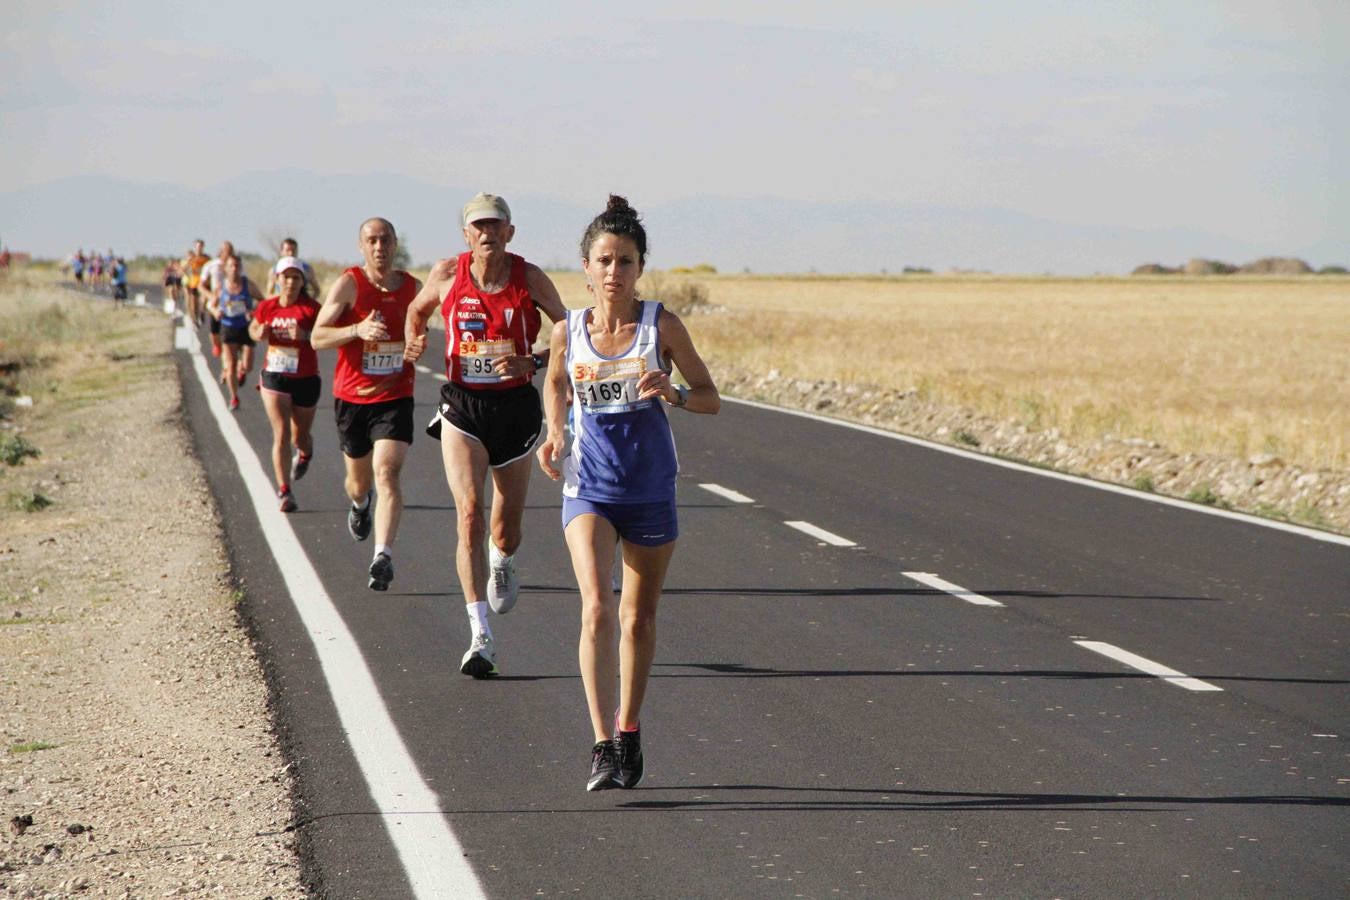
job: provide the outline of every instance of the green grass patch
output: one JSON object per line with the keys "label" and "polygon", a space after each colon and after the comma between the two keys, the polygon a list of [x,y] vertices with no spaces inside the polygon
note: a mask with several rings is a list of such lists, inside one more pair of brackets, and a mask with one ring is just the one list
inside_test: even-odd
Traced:
{"label": "green grass patch", "polygon": [[1225,509],[1231,509],[1231,505],[1214,492],[1208,483],[1203,483],[1186,494],[1184,499],[1193,502]]}
{"label": "green grass patch", "polygon": [[1330,523],[1316,506],[1306,501],[1302,501],[1295,506],[1292,517],[1296,520],[1315,527],[1329,529],[1331,528]]}
{"label": "green grass patch", "polygon": [[1151,477],[1147,475],[1142,475],[1137,477],[1133,480],[1132,485],[1136,490],[1152,493],[1155,491],[1155,485]]}
{"label": "green grass patch", "polygon": [[21,435],[7,435],[0,438],[0,460],[10,466],[22,465],[26,458],[36,458],[40,456],[40,450],[29,442]]}
{"label": "green grass patch", "polygon": [[12,616],[8,618],[0,618],[0,627],[14,625],[47,624],[61,624],[70,621],[69,618],[60,616]]}
{"label": "green grass patch", "polygon": [[35,752],[57,748],[60,745],[39,741],[30,741],[11,744],[8,749],[9,754],[19,754]]}
{"label": "green grass patch", "polygon": [[954,436],[954,440],[960,444],[972,447],[980,447],[980,441],[969,431],[963,429],[957,431]]}
{"label": "green grass patch", "polygon": [[42,511],[53,504],[52,500],[34,488],[34,490],[13,492],[8,495],[8,505],[15,510],[29,513]]}

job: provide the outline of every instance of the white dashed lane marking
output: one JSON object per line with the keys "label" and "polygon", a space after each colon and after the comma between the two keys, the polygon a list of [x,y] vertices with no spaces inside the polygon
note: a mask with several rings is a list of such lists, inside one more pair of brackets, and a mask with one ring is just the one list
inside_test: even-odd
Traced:
{"label": "white dashed lane marking", "polygon": [[1098,641],[1082,640],[1074,640],[1075,644],[1148,674],[1153,675],[1179,687],[1193,691],[1221,692],[1222,688],[1189,676],[1183,673],[1110,644]]}
{"label": "white dashed lane marking", "polygon": [[735,503],[748,504],[756,502],[751,498],[731,489],[712,483],[704,483],[699,485],[703,489],[722,497]]}
{"label": "white dashed lane marking", "polygon": [[423,374],[431,374],[433,370],[429,367],[420,364],[415,366],[416,371]]}
{"label": "white dashed lane marking", "polygon": [[998,601],[965,589],[957,585],[947,581],[932,573],[916,572],[903,572],[905,577],[935,589],[945,592],[975,605],[999,607],[1005,605]]}
{"label": "white dashed lane marking", "polygon": [[784,524],[830,545],[844,547],[856,546],[855,542],[827,531],[805,521],[786,521]]}

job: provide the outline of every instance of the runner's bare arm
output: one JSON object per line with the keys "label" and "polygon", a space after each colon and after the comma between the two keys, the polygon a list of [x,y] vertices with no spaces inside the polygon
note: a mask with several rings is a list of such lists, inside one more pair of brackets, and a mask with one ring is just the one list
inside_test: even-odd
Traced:
{"label": "runner's bare arm", "polygon": [[429,271],[427,279],[408,308],[404,329],[405,339],[404,359],[415,363],[425,351],[427,344],[427,323],[442,299],[442,294],[453,279],[453,261],[440,260]]}
{"label": "runner's bare arm", "polygon": [[534,264],[527,264],[526,272],[527,282],[533,302],[545,313],[552,322],[557,322],[565,319],[566,309],[554,284],[544,271]]}
{"label": "runner's bare arm", "polygon": [[268,330],[265,323],[259,320],[255,317],[250,320],[248,327],[249,336],[255,341],[266,342]]}
{"label": "runner's bare arm", "polygon": [[352,277],[345,273],[334,282],[325,299],[311,334],[311,343],[315,349],[326,349],[339,346],[355,340],[381,340],[388,336],[384,324],[377,319],[374,310],[362,321],[353,325],[338,326],[337,322],[354,305],[356,298],[356,283]]}
{"label": "runner's bare arm", "polygon": [[663,308],[658,321],[661,354],[663,359],[673,363],[687,383],[687,391],[682,395],[676,388],[671,374],[662,371],[647,372],[638,381],[639,398],[659,396],[671,405],[683,407],[691,412],[714,414],[720,410],[720,394],[704,362],[698,353],[686,328],[678,316]]}
{"label": "runner's bare arm", "polygon": [[568,379],[565,362],[568,337],[566,317],[554,323],[550,337],[550,360],[545,378],[543,404],[546,417],[546,438],[537,451],[537,459],[543,471],[554,481],[561,479],[561,471],[557,466],[563,455],[566,442],[564,427],[567,410]]}

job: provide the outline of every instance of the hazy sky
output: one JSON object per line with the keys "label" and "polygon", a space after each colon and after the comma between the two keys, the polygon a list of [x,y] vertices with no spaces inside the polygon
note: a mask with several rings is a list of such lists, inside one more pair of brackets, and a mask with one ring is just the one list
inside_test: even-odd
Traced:
{"label": "hazy sky", "polygon": [[1272,248],[1349,239],[1350,2],[878,3],[838,1],[801,7],[734,0],[618,4],[253,2],[216,3],[10,1],[0,53],[0,192],[91,172],[173,184],[208,185],[240,174],[296,167],[324,174],[394,172],[442,185],[470,184],[594,205],[611,189],[627,193],[638,206],[701,195],[1001,208],[1070,223],[1198,228]]}

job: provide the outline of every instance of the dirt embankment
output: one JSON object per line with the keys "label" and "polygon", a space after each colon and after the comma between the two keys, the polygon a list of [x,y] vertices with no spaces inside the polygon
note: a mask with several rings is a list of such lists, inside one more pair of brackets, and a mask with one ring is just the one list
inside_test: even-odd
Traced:
{"label": "dirt embankment", "polygon": [[[0,651],[5,662],[0,780],[8,826],[0,840],[0,895],[22,897],[202,895],[275,898],[304,896],[292,836],[283,830],[292,819],[289,775],[271,727],[259,664],[237,618],[214,504],[183,429],[170,328],[162,313],[143,310],[112,311],[109,301],[42,287],[0,286],[0,358],[9,395],[0,424],[0,444],[20,436],[41,455],[0,469]],[[14,403],[16,393],[33,398],[32,408]]]}

